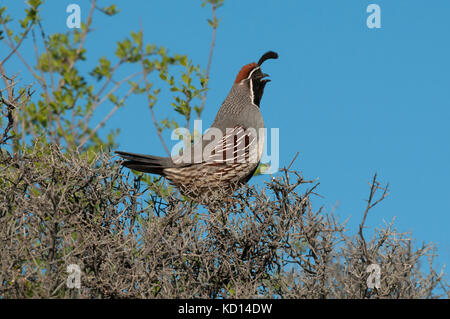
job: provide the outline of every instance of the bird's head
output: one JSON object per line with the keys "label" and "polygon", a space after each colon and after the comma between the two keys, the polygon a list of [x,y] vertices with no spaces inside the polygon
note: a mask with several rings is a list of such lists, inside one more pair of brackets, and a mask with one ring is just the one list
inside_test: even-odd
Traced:
{"label": "bird's head", "polygon": [[260,102],[264,91],[265,86],[270,80],[266,78],[270,75],[261,72],[261,66],[263,62],[269,59],[278,59],[278,54],[273,51],[268,51],[259,59],[258,63],[251,63],[246,65],[242,67],[236,78],[234,83],[240,85],[245,85],[249,88],[251,96],[252,103],[259,107]]}

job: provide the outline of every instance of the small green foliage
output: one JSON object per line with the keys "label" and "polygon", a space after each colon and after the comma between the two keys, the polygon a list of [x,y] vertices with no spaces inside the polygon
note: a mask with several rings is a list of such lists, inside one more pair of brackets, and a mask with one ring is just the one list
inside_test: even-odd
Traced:
{"label": "small green foliage", "polygon": [[39,9],[40,5],[41,7],[42,1],[40,0],[30,0],[26,4],[30,7],[26,9],[25,8],[26,15],[24,19],[23,20],[19,20],[20,26],[24,29],[25,29],[34,24],[40,19],[38,15]]}
{"label": "small green foliage", "polygon": [[[143,39],[133,32],[131,33],[133,40],[127,38],[117,43],[117,48],[115,53],[118,58],[122,61],[133,63],[140,61],[142,56],[140,52],[141,52],[142,40]],[[139,42],[134,41],[135,37],[137,39],[141,39]]]}
{"label": "small green foliage", "polygon": [[4,25],[11,21],[11,17],[7,14],[5,16],[5,14],[7,7],[5,6],[1,7],[0,8],[0,24]]}
{"label": "small green foliage", "polygon": [[202,4],[200,5],[203,7],[204,7],[208,4],[209,4],[215,7],[215,8],[219,8],[220,7],[224,4],[224,0],[203,0]]}
{"label": "small green foliage", "polygon": [[270,168],[270,164],[266,163],[260,163],[256,170],[254,174],[254,176],[257,176],[263,174]]}
{"label": "small green foliage", "polygon": [[[99,123],[90,123],[94,113],[100,104],[108,104],[115,109],[126,105],[127,98],[132,94],[147,94],[148,106],[153,109],[164,86],[148,80],[144,82],[136,76],[130,76],[121,80],[117,78],[117,70],[135,65],[142,68],[142,72],[147,78],[151,73],[159,74],[159,78],[170,86],[166,94],[174,94],[172,106],[176,114],[180,115],[189,123],[192,111],[199,117],[203,108],[199,106],[199,98],[206,83],[204,73],[188,59],[187,55],[171,54],[167,48],[150,43],[145,43],[142,31],[131,32],[129,36],[117,42],[115,54],[100,56],[96,65],[88,72],[81,71],[78,63],[87,59],[85,43],[92,29],[92,16],[81,23],[81,28],[47,35],[41,28],[39,13],[43,2],[39,0],[29,0],[23,19],[18,19],[23,32],[19,33],[7,28],[0,31],[0,37],[6,36],[10,42],[20,43],[26,40],[25,33],[33,29],[33,41],[41,40],[44,48],[38,45],[34,75],[39,86],[39,94],[25,102],[24,106],[17,110],[17,119],[23,124],[18,127],[19,131],[13,132],[15,144],[25,148],[29,147],[30,141],[39,141],[46,144],[55,142],[67,148],[87,151],[116,148],[115,139],[119,131],[112,131],[100,137],[99,132],[109,118]],[[156,122],[156,129],[160,132],[166,129],[172,129],[180,126],[179,121],[174,118]],[[96,8],[111,17],[119,11],[114,4],[108,7]],[[4,5],[0,10],[0,23],[6,25],[11,19],[7,13],[7,9]],[[126,96],[116,89],[122,86],[128,87]]]}
{"label": "small green foliage", "polygon": [[110,5],[112,6],[102,8],[102,11],[106,14],[110,16],[116,15],[120,11],[116,6],[116,5],[112,4],[114,5]]}
{"label": "small green foliage", "polygon": [[104,56],[99,59],[99,65],[95,67],[93,71],[90,72],[90,75],[94,77],[98,81],[99,81],[105,77],[109,77],[111,73],[111,62]]}
{"label": "small green foliage", "polygon": [[[186,55],[174,55],[175,60],[182,68],[180,76],[180,80],[176,82],[173,76],[169,77],[165,72],[160,73],[160,78],[168,83],[171,91],[179,94],[174,96],[174,100],[171,104],[175,111],[184,117],[188,127],[192,114],[192,110],[194,110],[197,116],[200,117],[203,109],[198,105],[193,104],[196,103],[200,103],[202,94],[205,90],[204,72],[201,71],[199,66],[193,64],[191,60],[188,59]],[[198,86],[194,86],[194,80],[198,81]]]}

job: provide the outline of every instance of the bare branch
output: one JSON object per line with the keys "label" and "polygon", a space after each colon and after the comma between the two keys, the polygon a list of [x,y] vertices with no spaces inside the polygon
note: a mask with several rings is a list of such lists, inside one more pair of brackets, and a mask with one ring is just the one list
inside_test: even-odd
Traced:
{"label": "bare branch", "polygon": [[[150,89],[152,85],[151,84],[148,79],[148,73],[149,73],[145,66],[144,61],[144,56],[145,55],[141,54],[142,58],[141,59],[141,63],[144,80],[145,85],[147,94],[147,98],[149,105],[150,110],[153,123],[159,139],[164,149],[168,156],[171,156],[170,152],[166,144],[159,128],[158,121],[152,105],[151,104],[151,96]],[[141,33],[143,37],[143,29],[141,25]]]}
{"label": "bare branch", "polygon": [[[120,80],[121,81],[116,82],[114,86],[99,100],[100,95],[106,87],[105,85],[102,87],[94,98],[94,102],[91,108],[87,114],[80,120],[80,122],[87,123],[89,122],[96,109],[106,101],[107,101],[110,95],[115,93],[123,84],[129,81],[135,77],[142,74],[142,72],[136,72],[134,73],[129,75]],[[107,80],[108,84],[111,80]]]}
{"label": "bare branch", "polygon": [[[95,9],[96,5],[96,0],[92,0],[91,5],[91,6],[83,33],[81,34],[80,43],[77,49],[76,54],[74,59],[70,61],[69,67],[67,72],[70,72],[73,68],[84,46],[87,34],[89,31],[90,25],[91,27],[93,13]],[[58,85],[57,90],[58,91],[64,86],[65,82],[64,78],[61,78]]]}
{"label": "bare branch", "polygon": [[209,55],[206,72],[206,79],[205,90],[202,99],[201,105],[201,109],[203,110],[206,102],[208,89],[208,84],[210,76],[210,69],[211,67],[214,50],[216,38],[217,25],[216,10],[217,8],[215,4],[211,4],[212,8],[212,19],[213,23],[212,28],[212,37],[210,46]]}
{"label": "bare branch", "polygon": [[136,89],[136,87],[131,87],[125,95],[112,109],[102,120],[91,132],[88,136],[84,138],[78,147],[81,148],[96,134],[99,129],[105,125],[105,124],[110,118],[120,107]]}
{"label": "bare branch", "polygon": [[[0,63],[2,65],[6,64],[5,63],[19,48],[29,32],[32,29],[33,25],[34,24],[30,24],[25,31],[19,40],[19,41],[16,46],[13,46],[12,50]],[[4,25],[5,29],[6,31],[6,25]]]}
{"label": "bare branch", "polygon": [[[371,185],[370,190],[369,197],[367,201],[367,205],[364,213],[362,221],[359,227],[359,234],[361,241],[363,252],[367,262],[370,261],[370,256],[368,252],[367,247],[366,241],[363,234],[363,230],[367,216],[370,210],[379,203],[387,197],[388,193],[388,188],[389,184],[382,188],[377,180],[377,175],[375,172]],[[374,198],[378,190],[383,190],[383,192],[379,199],[374,201]]]}

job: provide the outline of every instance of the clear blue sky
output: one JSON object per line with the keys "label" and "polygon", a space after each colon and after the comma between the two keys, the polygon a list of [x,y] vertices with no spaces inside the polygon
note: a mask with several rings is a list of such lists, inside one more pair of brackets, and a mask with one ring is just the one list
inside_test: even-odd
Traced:
{"label": "clear blue sky", "polygon": [[[287,167],[296,153],[301,152],[293,168],[302,171],[305,178],[320,178],[319,192],[325,197],[316,202],[345,219],[350,216],[350,233],[355,233],[363,212],[371,178],[376,171],[381,181],[390,183],[390,196],[369,215],[367,224],[372,230],[395,217],[399,231],[412,231],[419,245],[422,241],[438,243],[439,263],[450,265],[450,38],[450,0],[343,1],[329,0],[288,1],[248,0],[244,1],[228,0],[216,13],[221,20],[217,35],[208,98],[203,118],[205,128],[211,123],[241,66],[256,60],[267,50],[277,50],[281,59],[266,62],[263,69],[271,75],[272,82],[268,84],[261,105],[266,127],[280,127],[280,164]],[[121,1],[114,1],[122,11],[111,19],[96,12],[94,24],[95,31],[86,43],[89,52],[86,67],[91,67],[101,55],[112,56],[116,41],[139,29],[141,22],[145,32],[145,41],[165,46],[172,52],[188,54],[192,61],[206,69],[211,32],[205,20],[211,16],[209,7],[201,8],[200,1]],[[155,132],[145,100],[145,96],[133,98],[113,116],[103,132],[119,127],[121,131],[118,141],[122,150],[160,155],[164,154]],[[84,22],[91,4],[86,0],[57,1],[48,0],[42,13],[47,33],[67,30],[65,8],[70,3],[79,3]],[[381,29],[368,29],[366,7],[374,2],[381,7]],[[156,109],[160,118],[168,116],[170,96],[164,91]],[[24,4],[16,0],[1,1],[18,14]],[[252,182],[263,185],[264,177],[257,177]],[[105,108],[96,120],[101,120],[110,109]],[[22,53],[31,50],[31,46],[23,45]],[[100,5],[107,5],[112,1],[100,1]],[[27,71],[23,69],[23,80],[27,79]]]}

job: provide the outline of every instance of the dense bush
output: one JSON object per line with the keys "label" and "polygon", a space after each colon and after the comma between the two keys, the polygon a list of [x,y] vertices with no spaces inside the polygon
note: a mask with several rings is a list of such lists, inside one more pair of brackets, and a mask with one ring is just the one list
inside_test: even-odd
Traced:
{"label": "dense bush", "polygon": [[[7,298],[43,297],[110,298],[171,298],[214,297],[237,298],[274,297],[289,298],[434,298],[447,291],[448,287],[433,269],[425,271],[419,267],[419,261],[425,256],[433,257],[433,246],[412,247],[412,237],[400,234],[390,224],[376,231],[374,238],[366,243],[362,232],[355,237],[347,237],[345,225],[337,221],[335,215],[311,208],[310,198],[314,192],[316,185],[304,180],[298,173],[285,170],[261,189],[251,186],[244,187],[228,201],[212,201],[205,207],[199,207],[155,182],[153,189],[144,188],[137,177],[129,177],[108,154],[100,153],[93,159],[74,153],[64,153],[56,146],[45,148],[37,147],[20,157],[11,157],[3,151],[0,168],[0,296]],[[368,266],[374,263],[381,267],[380,289],[368,288]],[[77,264],[81,271],[81,288],[69,288],[67,266]],[[374,178],[367,210],[386,194]]]}

